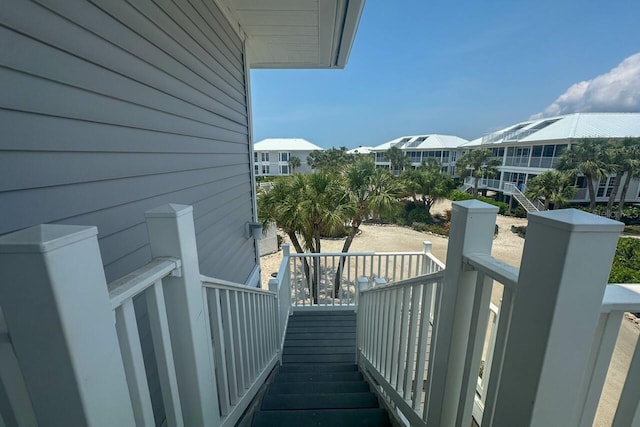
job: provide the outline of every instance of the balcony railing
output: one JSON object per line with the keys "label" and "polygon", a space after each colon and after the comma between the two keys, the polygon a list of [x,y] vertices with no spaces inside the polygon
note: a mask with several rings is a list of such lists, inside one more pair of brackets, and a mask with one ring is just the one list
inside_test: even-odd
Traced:
{"label": "balcony railing", "polygon": [[365,277],[373,283],[390,283],[443,269],[444,265],[432,255],[430,243],[426,242],[423,252],[379,253],[290,253],[289,245],[283,245],[283,265],[287,264],[286,272],[281,268],[282,275],[278,274],[276,282],[287,280],[291,289],[291,305],[295,310],[302,307],[343,308],[354,307],[357,303],[358,293],[357,282],[359,278]]}
{"label": "balcony railing", "polygon": [[[0,238],[0,302],[7,322],[0,321],[0,413],[2,425],[37,425],[37,419],[54,425],[234,426],[278,361],[290,311],[331,307],[358,311],[358,362],[367,379],[397,417],[413,425],[470,425],[472,416],[482,425],[592,425],[624,311],[640,312],[640,285],[605,285],[622,224],[575,210],[531,214],[520,270],[492,258],[491,249],[497,208],[472,200],[454,203],[446,267],[431,255],[428,244],[422,254],[285,254],[279,272],[266,291],[199,275],[191,207],[171,205],[150,211],[146,215],[153,261],[107,286],[94,227],[42,225]],[[615,415],[614,425],[637,425],[640,421],[640,345],[636,345]],[[490,305],[494,285],[503,287],[500,308]],[[484,359],[482,379],[478,375]]]}

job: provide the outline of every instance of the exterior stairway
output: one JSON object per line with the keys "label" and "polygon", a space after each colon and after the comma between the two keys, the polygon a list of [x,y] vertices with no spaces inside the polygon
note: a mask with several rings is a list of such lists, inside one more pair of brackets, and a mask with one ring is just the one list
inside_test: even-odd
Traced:
{"label": "exterior stairway", "polygon": [[513,186],[513,191],[512,195],[517,202],[528,212],[535,212],[542,211],[546,210],[543,204],[538,200],[531,200],[527,198],[525,194],[515,186]]}
{"label": "exterior stairway", "polygon": [[259,410],[254,416],[252,425],[256,427],[277,426],[281,427],[294,426],[338,427],[345,426],[391,426],[386,410],[380,408],[376,396],[370,390],[368,383],[364,380],[355,363],[356,355],[356,313],[345,311],[296,312],[289,320],[283,353],[283,363],[273,381],[268,387]]}

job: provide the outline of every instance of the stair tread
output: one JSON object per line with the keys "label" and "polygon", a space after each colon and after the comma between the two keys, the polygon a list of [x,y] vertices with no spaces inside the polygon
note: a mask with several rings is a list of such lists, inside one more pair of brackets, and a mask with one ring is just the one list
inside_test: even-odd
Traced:
{"label": "stair tread", "polygon": [[388,416],[384,410],[380,408],[368,408],[366,409],[308,410],[284,411],[259,411],[254,417],[252,426],[257,427],[268,427],[272,426],[285,427],[293,426],[297,427],[302,426],[327,427],[382,427],[391,426]]}
{"label": "stair tread", "polygon": [[274,379],[274,383],[293,382],[315,382],[338,381],[359,381],[363,378],[361,373],[357,371],[349,371],[347,372],[304,372],[282,373],[277,374]]}
{"label": "stair tread", "polygon": [[280,394],[268,394],[264,396],[261,408],[263,410],[288,410],[311,409],[337,409],[374,408],[378,407],[378,402],[374,394],[370,392],[358,392],[354,393],[317,393],[302,395]]}
{"label": "stair tread", "polygon": [[357,364],[285,364],[280,367],[279,371],[280,373],[297,372],[334,372],[357,371],[358,369]]}
{"label": "stair tread", "polygon": [[283,354],[282,359],[284,364],[293,363],[338,363],[342,364],[351,362],[355,361],[355,353],[345,353],[343,354],[323,354],[319,355],[315,354],[293,355],[289,354]]}
{"label": "stair tread", "polygon": [[322,382],[321,381],[308,383],[301,382],[285,383],[271,383],[268,388],[267,393],[270,394],[307,394],[330,393],[347,393],[366,392],[370,391],[369,385],[363,381],[336,381]]}

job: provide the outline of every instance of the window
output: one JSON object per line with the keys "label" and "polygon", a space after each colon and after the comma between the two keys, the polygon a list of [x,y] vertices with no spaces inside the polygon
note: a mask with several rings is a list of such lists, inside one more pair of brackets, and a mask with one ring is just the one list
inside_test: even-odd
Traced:
{"label": "window", "polygon": [[254,152],[254,162],[258,162],[258,152]]}
{"label": "window", "polygon": [[288,162],[290,158],[290,153],[288,152],[280,152],[279,155],[279,161],[282,162]]}
{"label": "window", "polygon": [[259,167],[256,163],[254,166],[254,171],[255,175],[258,175],[259,173]]}
{"label": "window", "polygon": [[446,151],[442,151],[442,162],[444,163],[448,163],[449,161],[450,151],[448,150],[444,150]]}
{"label": "window", "polygon": [[288,175],[289,173],[289,166],[287,165],[280,165],[280,174],[283,175]]}
{"label": "window", "polygon": [[411,162],[416,163],[420,163],[421,161],[421,152],[417,151],[410,151],[405,154],[410,158]]}
{"label": "window", "polygon": [[262,165],[262,174],[268,174],[270,173],[270,169],[269,165]]}
{"label": "window", "polygon": [[554,153],[555,145],[545,145],[543,149],[543,157],[553,157]]}
{"label": "window", "polygon": [[264,162],[268,162],[270,161],[270,157],[268,152],[265,152],[261,153],[261,161]]}
{"label": "window", "polygon": [[532,149],[532,157],[540,157],[542,156],[543,146],[534,146]]}

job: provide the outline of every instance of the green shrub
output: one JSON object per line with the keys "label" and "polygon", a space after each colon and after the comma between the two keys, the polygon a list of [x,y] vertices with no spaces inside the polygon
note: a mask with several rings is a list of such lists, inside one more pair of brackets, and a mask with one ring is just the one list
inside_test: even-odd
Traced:
{"label": "green shrub", "polygon": [[609,279],[609,283],[640,283],[640,239],[632,238],[621,238],[618,242],[613,264]]}
{"label": "green shrub", "polygon": [[509,208],[508,204],[504,202],[500,202],[488,197],[480,196],[478,196],[478,200],[498,207],[499,208],[499,212],[497,212],[501,215],[507,215],[509,212]]}
{"label": "green shrub", "polygon": [[512,225],[511,228],[511,232],[518,235],[520,237],[524,238],[526,234],[526,232],[527,226],[518,226]]}
{"label": "green shrub", "polygon": [[471,194],[457,190],[452,190],[449,196],[449,199],[453,201],[460,201],[473,199],[473,197]]}
{"label": "green shrub", "polygon": [[422,223],[429,224],[433,222],[433,220],[430,214],[426,209],[420,208],[414,208],[408,212],[407,219],[407,223],[410,225],[414,223]]}
{"label": "green shrub", "polygon": [[624,234],[631,235],[640,235],[640,225],[629,225],[624,227]]}
{"label": "green shrub", "polygon": [[449,222],[428,224],[422,223],[417,223],[417,222],[412,225],[412,227],[415,231],[424,232],[430,232],[438,235],[447,236],[449,235],[450,224]]}
{"label": "green shrub", "polygon": [[527,216],[527,211],[521,206],[517,206],[513,213],[513,216],[520,218],[526,218]]}

